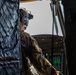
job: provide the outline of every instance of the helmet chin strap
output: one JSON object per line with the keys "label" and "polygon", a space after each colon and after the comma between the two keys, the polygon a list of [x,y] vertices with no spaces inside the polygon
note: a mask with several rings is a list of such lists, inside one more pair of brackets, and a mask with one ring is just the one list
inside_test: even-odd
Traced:
{"label": "helmet chin strap", "polygon": [[25,30],[27,27],[27,25],[25,25],[24,28]]}
{"label": "helmet chin strap", "polygon": [[28,26],[29,19],[28,21],[27,19],[27,21],[24,25],[25,30]]}

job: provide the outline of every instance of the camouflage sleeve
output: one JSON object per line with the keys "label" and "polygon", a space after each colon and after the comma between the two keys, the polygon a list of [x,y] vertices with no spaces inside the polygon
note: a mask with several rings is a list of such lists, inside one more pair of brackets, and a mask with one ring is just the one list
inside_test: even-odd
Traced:
{"label": "camouflage sleeve", "polygon": [[32,47],[31,51],[32,49],[31,55],[32,53],[31,58],[31,60],[33,64],[40,73],[43,73],[39,75],[63,75],[61,72],[56,70],[52,65],[44,56],[42,52],[42,50],[38,45],[37,41],[32,37],[30,35],[30,38],[32,43]]}

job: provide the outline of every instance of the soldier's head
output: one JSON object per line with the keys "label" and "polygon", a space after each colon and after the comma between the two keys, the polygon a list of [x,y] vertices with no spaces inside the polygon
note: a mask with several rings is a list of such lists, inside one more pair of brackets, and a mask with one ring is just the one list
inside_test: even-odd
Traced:
{"label": "soldier's head", "polygon": [[20,28],[21,30],[25,30],[27,28],[29,21],[29,20],[33,18],[33,16],[30,12],[29,14],[28,12],[25,8],[21,8],[19,9],[20,11],[20,25],[21,23]]}

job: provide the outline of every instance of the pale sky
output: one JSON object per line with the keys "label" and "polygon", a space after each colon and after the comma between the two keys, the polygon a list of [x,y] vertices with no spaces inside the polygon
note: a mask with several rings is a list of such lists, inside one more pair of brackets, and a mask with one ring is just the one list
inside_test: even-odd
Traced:
{"label": "pale sky", "polygon": [[[29,12],[30,10],[32,15],[33,13],[34,18],[33,19],[29,21],[29,24],[26,30],[24,30],[32,35],[36,35],[47,34],[52,34],[52,27],[53,23],[52,12],[50,6],[50,1],[32,1],[34,2],[29,2],[23,3],[25,2],[21,3],[20,4],[21,9],[23,7],[25,7]],[[56,17],[58,26],[58,31],[59,29],[58,35],[62,36],[62,33],[58,19],[58,17]],[[56,32],[54,27],[54,35],[56,35]]]}

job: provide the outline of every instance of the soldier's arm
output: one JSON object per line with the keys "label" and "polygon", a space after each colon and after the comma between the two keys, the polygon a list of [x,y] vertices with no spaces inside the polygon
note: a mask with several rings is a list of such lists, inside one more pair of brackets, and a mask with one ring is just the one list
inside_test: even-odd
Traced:
{"label": "soldier's arm", "polygon": [[31,43],[32,47],[31,51],[32,49],[31,56],[31,60],[35,67],[41,72],[45,75],[64,75],[59,71],[57,71],[52,65],[44,56],[42,52],[42,50],[38,45],[37,41],[32,37],[30,37],[32,45]]}

